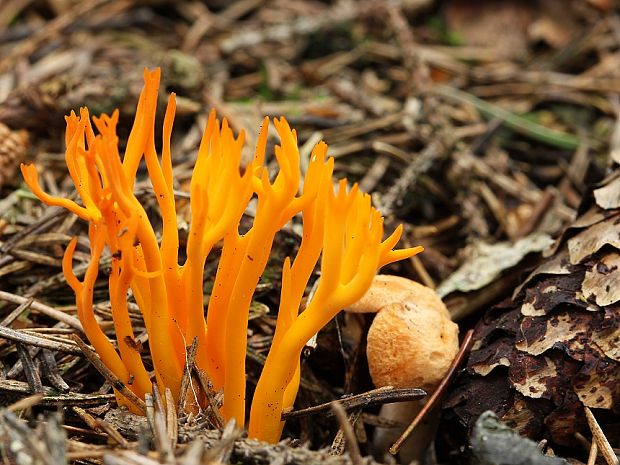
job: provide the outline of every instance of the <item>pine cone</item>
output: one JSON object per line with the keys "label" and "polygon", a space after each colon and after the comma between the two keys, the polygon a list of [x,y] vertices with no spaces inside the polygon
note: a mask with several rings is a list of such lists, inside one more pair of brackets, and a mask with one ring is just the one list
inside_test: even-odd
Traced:
{"label": "pine cone", "polygon": [[620,412],[620,208],[620,177],[616,177],[593,193],[597,203],[579,217],[558,241],[550,257],[534,270],[510,298],[488,311],[475,329],[474,344],[465,369],[460,373],[444,403],[442,430],[451,432],[444,438],[451,450],[462,452],[478,416],[486,410],[492,410],[505,422],[525,436],[535,440],[548,439],[552,445],[575,448],[575,432],[591,437],[583,411],[583,405],[591,408],[612,444],[618,444],[620,433],[616,414]]}
{"label": "pine cone", "polygon": [[27,131],[23,130],[14,131],[4,124],[0,122],[0,188],[13,177],[16,169],[19,164],[24,158],[29,144]]}

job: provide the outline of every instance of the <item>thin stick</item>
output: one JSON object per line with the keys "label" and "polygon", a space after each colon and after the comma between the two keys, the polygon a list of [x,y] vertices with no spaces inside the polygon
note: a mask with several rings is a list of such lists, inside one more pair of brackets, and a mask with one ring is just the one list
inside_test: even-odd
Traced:
{"label": "thin stick", "polygon": [[64,392],[70,391],[70,387],[60,375],[54,355],[49,349],[43,349],[38,353],[38,358],[41,362],[43,369],[45,375],[54,388]]}
{"label": "thin stick", "polygon": [[170,388],[165,388],[166,410],[166,422],[168,438],[170,442],[172,451],[176,449],[178,438],[178,420],[177,411],[174,405],[174,399]]}
{"label": "thin stick", "polygon": [[411,423],[393,445],[389,449],[390,454],[395,455],[398,453],[404,442],[427,414],[430,411],[436,406],[465,357],[468,352],[473,339],[473,330],[469,330],[466,334],[460,348],[447,373],[435,391],[421,410]]}
{"label": "thin stick", "polygon": [[13,412],[21,410],[24,410],[40,403],[43,398],[43,393],[38,393],[31,396],[21,399],[5,408],[7,410]]}
{"label": "thin stick", "polygon": [[102,431],[101,426],[97,423],[97,419],[85,410],[83,408],[76,406],[72,407],[73,412],[77,414],[84,423],[94,431],[101,433]]}
{"label": "thin stick", "polygon": [[84,450],[80,451],[71,451],[67,452],[67,460],[70,462],[86,460],[91,459],[99,459],[103,457],[107,454],[111,454],[109,450]]}
{"label": "thin stick", "polygon": [[[347,446],[347,441],[345,437],[343,429],[340,428],[337,433],[331,445],[330,450],[330,455],[338,456],[343,454]],[[358,421],[361,414],[361,410],[357,410],[347,415],[347,419],[348,423],[352,425],[356,440],[360,440],[359,432],[358,432],[360,423]],[[361,428],[363,431],[363,424]]]}
{"label": "thin stick", "polygon": [[155,409],[154,404],[153,397],[152,393],[145,393],[145,414],[149,428],[153,435],[153,440],[156,445],[161,442],[158,437],[158,433],[157,429],[155,425]]}
{"label": "thin stick", "polygon": [[[76,317],[72,316],[36,301],[33,301],[30,306],[31,309],[56,320],[62,322],[75,329],[83,332],[83,328],[80,322]],[[13,294],[4,291],[0,291],[0,300],[6,301],[20,305],[29,301],[30,299]]]}
{"label": "thin stick", "polygon": [[84,355],[102,375],[105,379],[111,383],[113,387],[117,390],[138,408],[143,413],[147,412],[145,403],[122,382],[109,368],[105,366],[96,353],[96,352],[89,348],[88,345],[83,342],[79,336],[73,334],[73,338]]}
{"label": "thin stick", "polygon": [[43,393],[43,385],[37,368],[29,352],[27,347],[20,343],[17,343],[16,345],[19,358],[22,363],[28,384],[33,393]]}
{"label": "thin stick", "polygon": [[166,411],[164,408],[163,402],[158,386],[157,382],[153,382],[152,385],[152,390],[153,402],[155,410],[161,412],[162,416],[164,416],[164,420],[166,420],[165,415],[166,415]]}
{"label": "thin stick", "polygon": [[4,326],[8,327],[24,312],[31,307],[35,299],[31,297],[26,300],[26,301],[22,303],[16,308],[0,322],[0,326]]}
{"label": "thin stick", "polygon": [[166,426],[166,422],[165,411],[163,410],[162,401],[158,388],[157,383],[153,383],[152,396],[150,396],[152,404],[147,404],[147,409],[151,411],[151,423],[152,431],[154,436],[156,449],[159,455],[160,461],[164,463],[172,463],[174,455],[171,447],[171,443],[168,439],[168,432]]}
{"label": "thin stick", "polygon": [[593,439],[591,443],[589,454],[587,462],[587,465],[595,465],[597,456],[598,454],[598,449],[597,444],[595,439]]}
{"label": "thin stick", "polygon": [[[390,403],[405,402],[415,400],[420,400],[426,396],[425,391],[415,388],[406,388],[400,389],[386,386],[360,394],[352,395],[337,400],[346,411]],[[317,414],[330,409],[334,401],[321,404],[300,410],[283,412],[281,417],[283,421],[291,418]]]}
{"label": "thin stick", "polygon": [[224,426],[225,423],[223,417],[220,412],[218,404],[213,394],[212,385],[211,381],[207,374],[207,373],[195,366],[194,368],[199,380],[201,387],[207,398],[208,403],[210,407],[216,427],[221,430]]}
{"label": "thin stick", "polygon": [[194,337],[191,347],[186,350],[187,356],[186,362],[183,373],[179,394],[177,412],[182,412],[184,411],[187,393],[191,380],[191,369],[194,365],[197,351],[198,339],[197,337]]}
{"label": "thin stick", "polygon": [[584,406],[585,415],[594,439],[597,444],[597,446],[608,465],[619,465],[619,460],[605,435],[590,409],[586,406]]}
{"label": "thin stick", "polygon": [[104,420],[100,419],[95,419],[95,422],[99,430],[100,430],[107,434],[109,439],[110,439],[117,443],[117,445],[124,449],[128,449],[131,445],[112,424]]}
{"label": "thin stick", "polygon": [[346,412],[342,405],[337,401],[331,403],[331,408],[335,417],[338,421],[345,439],[345,444],[353,465],[360,465],[363,463],[362,458],[354,431],[348,420]]}
{"label": "thin stick", "polygon": [[33,335],[22,331],[14,330],[8,327],[0,326],[0,338],[8,339],[28,346],[32,346],[74,354],[81,354],[80,348],[67,342],[62,342]]}

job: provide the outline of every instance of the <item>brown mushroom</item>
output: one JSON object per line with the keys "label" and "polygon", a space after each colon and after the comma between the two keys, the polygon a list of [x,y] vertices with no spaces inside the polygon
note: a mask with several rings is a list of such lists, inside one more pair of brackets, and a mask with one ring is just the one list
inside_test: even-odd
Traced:
{"label": "brown mushroom", "polygon": [[384,386],[405,387],[416,387],[432,392],[442,379],[458,350],[458,326],[447,317],[438,309],[432,306],[416,303],[413,294],[409,294],[407,300],[401,303],[395,303],[381,309],[375,318],[369,330],[367,340],[367,354],[370,373],[374,384],[378,387]]}
{"label": "brown mushroom", "polygon": [[[416,387],[432,392],[442,380],[458,350],[458,326],[450,320],[449,312],[435,291],[416,282],[398,276],[378,275],[367,293],[346,311],[357,313],[377,313],[368,332],[367,343],[367,354],[369,370],[375,386]],[[401,459],[409,460],[421,457],[432,437],[434,418],[428,418],[428,428],[418,428],[416,437],[408,442],[415,446],[401,449]],[[406,424],[410,423],[420,407],[420,403],[414,402],[409,405],[394,404],[382,406],[381,417]],[[386,451],[401,432],[394,429],[377,428],[374,443],[379,456]]]}

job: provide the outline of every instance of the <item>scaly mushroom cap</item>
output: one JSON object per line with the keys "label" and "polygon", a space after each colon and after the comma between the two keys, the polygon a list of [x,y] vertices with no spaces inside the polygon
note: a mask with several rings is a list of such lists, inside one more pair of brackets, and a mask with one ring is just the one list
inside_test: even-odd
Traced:
{"label": "scaly mushroom cap", "polygon": [[367,356],[370,373],[376,387],[391,386],[403,388],[416,387],[431,391],[437,386],[448,369],[458,350],[458,326],[451,321],[449,311],[435,291],[414,281],[402,277],[389,275],[376,275],[368,292],[358,301],[345,310],[354,313],[378,313],[369,330],[367,340]]}
{"label": "scaly mushroom cap", "polygon": [[433,391],[442,379],[458,351],[458,326],[443,314],[444,307],[426,306],[413,300],[391,304],[380,311],[375,318],[369,330],[367,341],[367,354],[370,373],[375,386],[414,387]]}
{"label": "scaly mushroom cap", "polygon": [[450,314],[438,295],[434,290],[419,283],[403,277],[391,275],[381,275],[375,276],[371,287],[361,299],[346,309],[348,312],[357,313],[375,313],[390,305],[397,303],[402,303],[412,299],[421,307],[425,307],[434,308],[438,311],[446,318],[450,319]]}

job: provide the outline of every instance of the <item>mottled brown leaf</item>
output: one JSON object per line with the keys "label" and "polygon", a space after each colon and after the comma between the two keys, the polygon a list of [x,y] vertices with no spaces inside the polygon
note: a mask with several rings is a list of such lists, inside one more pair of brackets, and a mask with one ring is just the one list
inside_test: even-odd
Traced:
{"label": "mottled brown leaf", "polygon": [[[614,309],[615,315],[611,317],[606,316],[604,321],[605,323],[601,328],[594,331],[592,335],[592,340],[603,353],[610,359],[620,362],[620,322],[618,321],[620,318],[620,312],[618,308]],[[607,321],[609,321],[610,325],[606,325]]]}
{"label": "mottled brown leaf", "polygon": [[614,209],[620,207],[620,177],[618,173],[614,173],[614,178],[602,187],[594,190],[593,193],[597,204],[604,209]]}
{"label": "mottled brown leaf", "polygon": [[464,382],[460,384],[458,377],[449,399],[444,400],[444,406],[452,408],[454,413],[460,420],[461,424],[468,425],[469,428],[473,427],[473,423],[485,410],[492,410],[501,416],[507,412],[513,404],[515,392],[511,387],[505,370],[494,370],[487,376],[483,377],[475,375],[467,376],[463,373],[460,379]]}
{"label": "mottled brown leaf", "polygon": [[567,391],[572,390],[571,380],[581,367],[580,363],[568,357],[561,350],[549,350],[542,356],[534,356],[520,352],[512,359],[512,363],[509,369],[509,377],[515,388],[527,398],[538,398],[551,400],[556,405],[561,405]]}
{"label": "mottled brown leaf", "polygon": [[540,435],[544,427],[544,418],[552,408],[552,404],[545,400],[527,398],[516,395],[512,406],[501,418],[506,424],[521,434],[529,437],[533,437]]}
{"label": "mottled brown leaf", "polygon": [[620,226],[618,223],[619,219],[614,216],[598,223],[582,231],[572,238],[568,240],[568,248],[571,264],[581,263],[585,258],[590,256],[599,251],[605,245],[610,245],[616,248],[620,248]]}
{"label": "mottled brown leaf", "polygon": [[573,311],[573,312],[564,311],[553,315],[547,318],[535,317],[524,317],[521,325],[522,337],[516,341],[515,345],[517,349],[533,355],[539,355],[552,348],[562,349],[572,357],[578,360],[582,359],[585,345],[588,341],[589,326],[593,317],[591,313]]}
{"label": "mottled brown leaf", "polygon": [[551,398],[552,393],[547,384],[548,380],[557,377],[558,373],[557,367],[549,357],[536,357],[525,355],[520,355],[510,371],[510,379],[516,390],[526,397],[537,398]]}
{"label": "mottled brown leaf", "polygon": [[477,326],[474,336],[475,341],[473,348],[477,349],[485,342],[491,338],[495,339],[502,336],[500,333],[514,337],[520,329],[520,324],[518,312],[508,311],[514,308],[508,307],[502,311],[488,312],[483,318],[486,324]]}
{"label": "mottled brown leaf", "polygon": [[[504,301],[487,312],[477,327],[466,371],[459,381],[459,403],[456,409],[451,393],[446,400],[447,418],[458,418],[463,426],[471,428],[471,418],[482,410],[490,409],[530,438],[539,440],[545,438],[557,445],[575,448],[575,433],[590,434],[582,407],[597,408],[597,418],[613,444],[620,443],[620,429],[617,416],[620,408],[620,210],[607,210],[595,205],[570,226],[558,243],[562,248],[554,251],[555,255],[535,269],[514,293],[512,299]],[[511,384],[506,393],[500,378],[504,374]]]}
{"label": "mottled brown leaf", "polygon": [[525,297],[521,309],[521,313],[525,316],[542,316],[550,312],[560,306],[564,307],[568,306],[594,310],[594,309],[581,295],[581,291],[583,272],[575,272],[565,277],[561,275],[559,275],[543,279],[534,286],[525,290]]}
{"label": "mottled brown leaf", "polygon": [[556,443],[565,446],[575,446],[575,433],[584,433],[589,430],[583,413],[583,407],[576,395],[572,392],[568,392],[561,405],[550,413],[544,420],[549,432],[549,438]]}
{"label": "mottled brown leaf", "polygon": [[493,344],[485,347],[473,353],[469,361],[469,367],[477,374],[485,376],[496,367],[501,366],[510,366],[510,360],[513,356],[513,343],[511,339],[504,338],[497,341]]}
{"label": "mottled brown leaf", "polygon": [[613,252],[605,255],[593,263],[591,267],[586,273],[582,285],[582,292],[585,298],[593,297],[597,305],[602,306],[606,306],[620,301],[620,253]]}
{"label": "mottled brown leaf", "polygon": [[584,365],[573,380],[574,389],[582,403],[591,408],[598,408],[611,409],[620,402],[620,365],[605,357],[598,350],[593,347],[588,347],[584,355]]}
{"label": "mottled brown leaf", "polygon": [[534,278],[546,275],[561,275],[570,274],[571,271],[567,253],[564,250],[563,253],[559,253],[552,258],[544,262],[528,275],[527,277],[515,290],[512,297],[514,299],[520,294],[524,287],[528,285]]}

